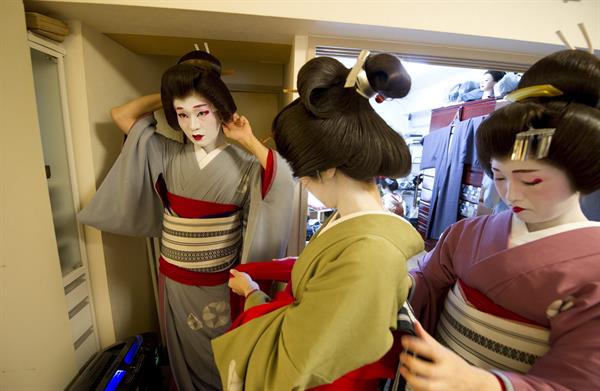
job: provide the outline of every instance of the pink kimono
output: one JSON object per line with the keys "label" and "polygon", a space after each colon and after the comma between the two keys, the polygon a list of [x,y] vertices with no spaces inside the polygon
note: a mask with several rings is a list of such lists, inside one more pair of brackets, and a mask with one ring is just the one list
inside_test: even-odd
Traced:
{"label": "pink kimono", "polygon": [[[419,267],[411,272],[415,281],[411,301],[415,314],[429,333],[439,332],[438,326],[450,290],[462,284],[475,290],[495,308],[490,311],[473,300],[469,304],[481,311],[513,321],[517,324],[530,323],[548,331],[548,350],[531,361],[528,370],[521,372],[498,369],[491,369],[507,390],[600,390],[600,226],[573,229],[511,248],[507,245],[511,229],[512,211],[508,211],[495,215],[483,216],[458,222],[445,231],[434,250],[426,255]],[[504,346],[504,350],[520,352],[518,347]]]}

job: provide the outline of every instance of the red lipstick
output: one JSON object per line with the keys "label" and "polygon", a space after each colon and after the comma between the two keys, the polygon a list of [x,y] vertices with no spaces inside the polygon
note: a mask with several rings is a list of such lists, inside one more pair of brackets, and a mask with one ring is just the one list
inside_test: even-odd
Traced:
{"label": "red lipstick", "polygon": [[518,207],[516,206],[512,208],[513,212],[515,213],[519,213],[525,210],[524,208]]}
{"label": "red lipstick", "polygon": [[199,141],[201,141],[202,140],[204,136],[202,135],[193,135],[194,140]]}

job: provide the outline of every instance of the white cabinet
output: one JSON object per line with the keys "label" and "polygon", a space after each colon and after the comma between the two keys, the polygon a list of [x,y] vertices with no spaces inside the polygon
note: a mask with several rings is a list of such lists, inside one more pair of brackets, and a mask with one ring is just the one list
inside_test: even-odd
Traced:
{"label": "white cabinet", "polygon": [[98,341],[95,324],[93,306],[90,290],[86,256],[81,226],[76,219],[76,214],[79,203],[78,193],[75,181],[75,168],[68,114],[63,62],[64,50],[60,47],[30,33],[28,37],[33,71],[38,116],[47,181],[57,248],[59,256],[66,305],[64,310],[68,313],[77,368],[81,368],[98,349]]}

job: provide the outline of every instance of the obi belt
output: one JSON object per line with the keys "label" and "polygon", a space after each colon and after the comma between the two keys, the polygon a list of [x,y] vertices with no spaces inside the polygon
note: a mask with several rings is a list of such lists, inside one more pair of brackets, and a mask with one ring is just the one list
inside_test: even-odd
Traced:
{"label": "obi belt", "polygon": [[172,265],[195,272],[210,273],[219,273],[227,270],[237,261],[242,241],[242,225],[239,211],[229,216],[213,218],[184,218],[164,213],[161,247],[161,255],[163,260]]}
{"label": "obi belt", "polygon": [[544,327],[519,321],[508,319],[478,310],[469,303],[469,296],[464,293],[469,290],[489,301],[484,295],[465,285],[459,280],[448,293],[436,332],[436,339],[472,364],[483,369],[497,369],[525,373],[529,370],[536,360],[549,350],[549,330]]}

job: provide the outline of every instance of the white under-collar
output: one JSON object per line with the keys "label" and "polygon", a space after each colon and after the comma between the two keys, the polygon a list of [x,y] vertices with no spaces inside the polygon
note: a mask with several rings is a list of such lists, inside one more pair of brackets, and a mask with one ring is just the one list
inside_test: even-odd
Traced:
{"label": "white under-collar", "polygon": [[512,215],[511,230],[508,242],[508,248],[514,247],[533,241],[564,232],[581,228],[592,227],[600,227],[600,222],[592,221],[585,221],[563,224],[537,231],[529,232],[529,231],[525,223],[518,218],[515,214]]}
{"label": "white under-collar", "polygon": [[226,143],[217,147],[209,153],[206,153],[203,147],[201,147],[195,144],[193,146],[196,160],[200,168],[201,169],[205,168],[212,160],[230,144]]}
{"label": "white under-collar", "polygon": [[354,218],[366,215],[385,215],[392,216],[412,226],[408,221],[401,217],[395,214],[388,211],[380,210],[370,210],[366,211],[361,211],[348,214],[340,218],[339,212],[336,211],[329,221],[327,225],[323,226],[323,228],[318,231],[317,236],[328,230],[334,226],[351,219]]}

